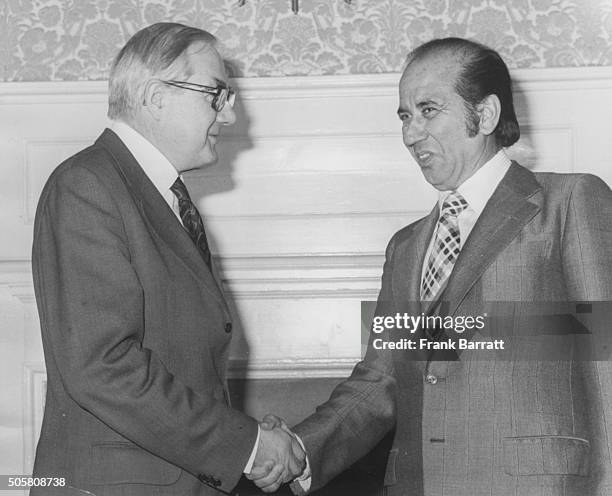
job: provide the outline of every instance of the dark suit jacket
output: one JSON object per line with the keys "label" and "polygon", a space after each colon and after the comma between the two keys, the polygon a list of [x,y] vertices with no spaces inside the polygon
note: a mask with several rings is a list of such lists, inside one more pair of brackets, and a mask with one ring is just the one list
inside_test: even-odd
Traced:
{"label": "dark suit jacket", "polygon": [[[517,495],[583,496],[612,494],[611,434],[612,420],[612,368],[609,361],[597,361],[500,359],[477,352],[462,352],[456,361],[407,359],[406,351],[375,350],[370,344],[365,359],[356,366],[350,378],[336,388],[329,401],[294,429],[304,441],[312,468],[312,489],[318,488],[363,455],[395,424],[395,439],[388,460],[385,482],[386,494],[402,496]],[[448,304],[447,316],[478,315],[486,302],[505,301],[515,302],[593,300],[612,300],[612,193],[603,181],[591,175],[535,173],[514,163],[487,204],[463,248],[442,297]],[[439,215],[437,205],[431,214],[396,233],[388,246],[377,310],[381,315],[410,310],[417,316],[420,312],[419,294],[422,262]]]}
{"label": "dark suit jacket", "polygon": [[[44,418],[34,466],[34,476],[65,477],[69,485],[97,495],[204,495],[230,491],[239,480],[257,437],[257,423],[248,416],[229,407],[226,389],[225,372],[232,327],[228,306],[216,282],[184,228],[119,138],[107,129],[93,145],[70,158],[54,171],[42,192],[36,215],[32,260],[35,291],[40,317],[48,381]],[[31,491],[33,495],[50,493],[46,490]]]}

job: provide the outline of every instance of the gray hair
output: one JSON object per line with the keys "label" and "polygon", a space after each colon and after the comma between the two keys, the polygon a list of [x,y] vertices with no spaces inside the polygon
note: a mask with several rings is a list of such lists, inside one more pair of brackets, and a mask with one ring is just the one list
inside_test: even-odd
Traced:
{"label": "gray hair", "polygon": [[217,39],[213,35],[201,29],[180,24],[163,22],[151,25],[139,31],[132,36],[118,54],[112,64],[109,79],[108,102],[108,117],[114,119],[131,117],[144,99],[144,91],[147,83],[151,78],[168,79],[187,79],[191,74],[187,58],[183,56],[186,50],[193,44],[198,42],[213,48]]}

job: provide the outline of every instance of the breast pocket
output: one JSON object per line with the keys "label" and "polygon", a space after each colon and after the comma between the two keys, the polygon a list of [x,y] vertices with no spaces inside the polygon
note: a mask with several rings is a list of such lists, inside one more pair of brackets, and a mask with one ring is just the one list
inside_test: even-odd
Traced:
{"label": "breast pocket", "polygon": [[518,268],[518,267],[531,268],[539,266],[544,261],[551,256],[551,241],[543,238],[538,240],[526,241],[516,240],[507,247],[499,258],[505,265]]}

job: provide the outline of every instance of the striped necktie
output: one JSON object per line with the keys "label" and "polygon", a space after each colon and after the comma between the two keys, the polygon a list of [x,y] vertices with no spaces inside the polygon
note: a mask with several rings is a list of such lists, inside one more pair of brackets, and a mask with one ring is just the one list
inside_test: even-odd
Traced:
{"label": "striped necktie", "polygon": [[179,177],[173,184],[170,189],[174,193],[178,200],[179,208],[179,212],[183,225],[198,249],[202,257],[210,269],[212,268],[211,261],[211,255],[201,216],[192,201],[185,185]]}

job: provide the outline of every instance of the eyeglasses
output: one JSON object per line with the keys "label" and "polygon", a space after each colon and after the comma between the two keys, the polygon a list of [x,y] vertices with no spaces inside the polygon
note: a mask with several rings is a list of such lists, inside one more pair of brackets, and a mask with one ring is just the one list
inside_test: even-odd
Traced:
{"label": "eyeglasses", "polygon": [[232,108],[235,101],[235,93],[232,88],[222,83],[215,87],[201,85],[193,83],[173,80],[162,80],[163,83],[172,86],[202,93],[209,94],[214,96],[211,103],[212,107],[216,112],[220,112],[224,107],[227,102]]}

